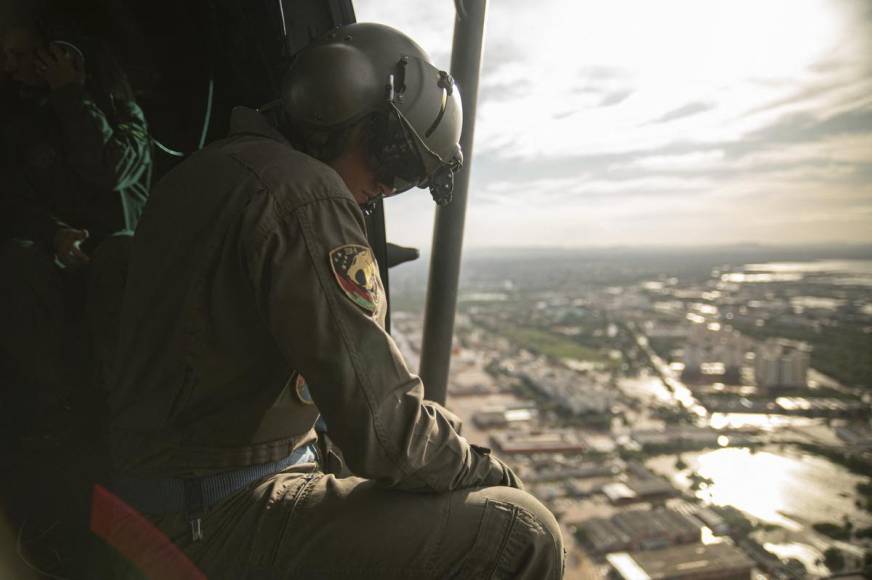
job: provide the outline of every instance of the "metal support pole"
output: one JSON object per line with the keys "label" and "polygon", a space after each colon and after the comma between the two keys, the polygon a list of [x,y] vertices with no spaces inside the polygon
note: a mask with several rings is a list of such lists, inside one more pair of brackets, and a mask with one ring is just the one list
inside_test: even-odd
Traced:
{"label": "metal support pole", "polygon": [[446,399],[461,260],[462,247],[469,182],[473,158],[473,146],[476,110],[486,14],[487,0],[456,0],[456,13],[451,62],[451,73],[460,89],[463,107],[463,128],[460,142],[463,150],[464,164],[462,169],[455,177],[453,202],[446,207],[437,207],[433,239],[421,356],[420,375],[425,386],[426,398],[444,404]]}

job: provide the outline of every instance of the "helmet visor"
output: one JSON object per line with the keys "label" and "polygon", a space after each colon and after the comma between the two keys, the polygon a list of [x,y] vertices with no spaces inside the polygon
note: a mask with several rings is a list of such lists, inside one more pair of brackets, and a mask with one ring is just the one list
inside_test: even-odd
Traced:
{"label": "helmet visor", "polygon": [[391,103],[386,112],[375,116],[372,134],[373,141],[371,149],[378,178],[381,183],[393,189],[395,194],[416,187],[429,187],[436,201],[440,206],[450,202],[453,189],[453,173],[459,169],[463,161],[458,149],[456,158],[444,160],[429,148],[402,113]]}

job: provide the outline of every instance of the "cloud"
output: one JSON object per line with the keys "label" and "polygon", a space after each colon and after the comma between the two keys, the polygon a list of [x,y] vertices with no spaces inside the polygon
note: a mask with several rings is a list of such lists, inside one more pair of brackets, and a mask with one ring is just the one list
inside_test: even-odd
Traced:
{"label": "cloud", "polygon": [[781,143],[786,142],[809,142],[836,135],[856,134],[865,135],[872,140],[872,104],[868,109],[852,110],[821,119],[810,113],[799,113],[782,118],[772,125],[761,129],[748,135],[748,141],[755,142]]}
{"label": "cloud", "polygon": [[[644,243],[653,239],[664,243],[871,240],[872,170],[872,5],[866,0],[742,0],[719,3],[685,0],[586,2],[503,0],[491,2],[481,82],[466,239],[469,245],[586,244]],[[411,7],[406,0],[356,0],[358,17],[380,20],[406,31],[447,62],[453,23],[452,2],[429,2]],[[432,204],[422,196],[389,201],[389,232],[400,243],[430,244]]]}
{"label": "cloud", "polygon": [[712,103],[700,102],[692,102],[672,110],[666,113],[659,118],[653,121],[653,123],[666,123],[716,109],[716,105]]}
{"label": "cloud", "polygon": [[619,104],[623,102],[633,94],[633,90],[627,89],[607,93],[599,103],[599,107],[607,107]]}
{"label": "cloud", "polygon": [[710,150],[696,150],[688,153],[641,156],[626,163],[613,164],[610,169],[640,169],[661,172],[703,171],[715,169],[723,165],[725,156],[723,149],[714,149]]}

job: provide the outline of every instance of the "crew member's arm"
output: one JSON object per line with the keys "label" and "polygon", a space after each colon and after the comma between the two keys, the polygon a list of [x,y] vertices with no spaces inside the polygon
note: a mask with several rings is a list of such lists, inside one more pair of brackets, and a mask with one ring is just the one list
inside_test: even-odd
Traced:
{"label": "crew member's arm", "polygon": [[[331,253],[347,245],[361,252],[356,267],[372,256],[365,236],[362,214],[350,196],[312,202],[279,219],[280,223],[260,224],[259,235],[244,249],[258,300],[278,345],[293,368],[299,370],[307,382],[313,398],[329,426],[331,438],[339,445],[352,472],[392,487],[417,491],[442,491],[475,486],[522,485],[512,471],[482,448],[471,446],[453,427],[456,417],[449,418],[439,406],[423,402],[423,384],[408,369],[394,341],[380,326],[364,292],[357,294],[341,276],[342,266],[331,266]],[[357,281],[366,283],[358,272]]]}
{"label": "crew member's arm", "polygon": [[51,102],[61,122],[70,162],[82,178],[106,190],[123,190],[138,182],[149,169],[151,162],[151,148],[144,115],[136,103],[131,101],[116,101],[118,121],[114,125],[88,95],[83,87],[76,83],[71,83],[54,90],[51,95]]}

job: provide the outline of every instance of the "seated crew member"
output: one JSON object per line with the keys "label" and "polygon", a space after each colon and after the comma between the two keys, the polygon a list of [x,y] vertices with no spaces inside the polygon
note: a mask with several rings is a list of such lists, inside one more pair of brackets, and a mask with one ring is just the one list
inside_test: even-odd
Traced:
{"label": "seated crew member", "polygon": [[[116,376],[110,395],[112,453],[116,471],[110,490],[147,518],[210,578],[560,578],[563,564],[562,538],[554,516],[526,491],[512,471],[492,454],[460,437],[456,417],[435,403],[424,401],[422,381],[410,372],[391,337],[383,330],[385,295],[365,233],[362,209],[378,197],[427,184],[439,202],[447,202],[460,158],[461,96],[449,75],[434,68],[425,52],[401,32],[376,24],[352,24],[330,32],[299,53],[284,76],[281,102],[261,111],[234,109],[230,136],[193,155],[162,179],[151,195],[134,242],[124,299]],[[105,538],[151,577],[169,577],[173,561],[166,544],[150,543],[138,517],[119,515]],[[313,424],[321,413],[355,476],[339,479],[323,472],[315,456]]]}
{"label": "seated crew member", "polygon": [[70,337],[65,322],[76,319],[83,308],[86,277],[82,269],[96,245],[111,234],[134,229],[145,202],[150,184],[151,154],[145,121],[122,71],[109,50],[94,39],[71,42],[69,37],[50,33],[51,25],[36,25],[36,20],[12,26],[3,37],[4,71],[17,92],[0,128],[0,265],[0,351],[15,363],[21,381],[53,396],[73,389],[70,368],[83,367],[75,347],[83,342],[77,330]]}

